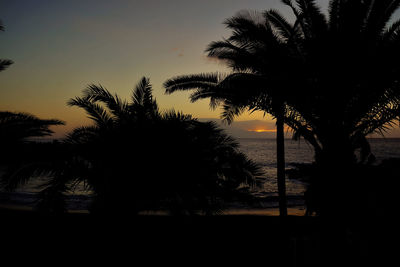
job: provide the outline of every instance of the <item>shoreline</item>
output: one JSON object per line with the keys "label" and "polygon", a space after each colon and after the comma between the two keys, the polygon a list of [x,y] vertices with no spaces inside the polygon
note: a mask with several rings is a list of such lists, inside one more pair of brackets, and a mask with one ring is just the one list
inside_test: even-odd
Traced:
{"label": "shoreline", "polygon": [[[279,208],[230,208],[223,210],[221,214],[211,215],[214,216],[264,216],[279,217]],[[0,204],[0,214],[20,214],[18,215],[39,214],[35,212],[33,207],[23,205],[9,204]],[[302,206],[294,206],[292,207],[288,207],[288,216],[294,216],[299,217],[304,216],[305,212],[305,208]],[[149,216],[160,216],[173,217],[162,211],[143,211],[138,215]],[[68,210],[66,214],[68,215],[81,214],[90,215],[89,210]]]}

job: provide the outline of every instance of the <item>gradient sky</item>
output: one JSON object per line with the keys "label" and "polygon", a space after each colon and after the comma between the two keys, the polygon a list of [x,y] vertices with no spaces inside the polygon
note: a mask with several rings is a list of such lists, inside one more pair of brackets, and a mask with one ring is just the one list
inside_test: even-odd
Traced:
{"label": "gradient sky", "polygon": [[[143,75],[149,77],[154,89],[154,95],[162,109],[174,109],[201,118],[219,118],[219,110],[211,111],[206,100],[191,104],[186,93],[165,94],[161,84],[167,79],[177,75],[219,71],[224,72],[228,71],[224,66],[206,57],[204,51],[211,41],[219,40],[230,35],[221,22],[243,9],[262,10],[276,8],[288,17],[290,13],[278,0],[157,0],[56,0],[0,0],[0,17],[7,30],[0,34],[0,58],[12,59],[15,63],[9,69],[0,73],[0,110],[21,111],[29,112],[43,118],[58,118],[67,122],[67,127],[56,127],[57,137],[76,126],[88,123],[83,111],[77,108],[65,106],[68,99],[80,95],[82,90],[90,83],[100,84],[124,98],[128,98],[134,86]],[[237,120],[264,120],[262,113],[250,115],[243,115]],[[329,0],[320,0],[320,5],[325,11]],[[273,124],[269,118],[263,126],[273,129]]]}

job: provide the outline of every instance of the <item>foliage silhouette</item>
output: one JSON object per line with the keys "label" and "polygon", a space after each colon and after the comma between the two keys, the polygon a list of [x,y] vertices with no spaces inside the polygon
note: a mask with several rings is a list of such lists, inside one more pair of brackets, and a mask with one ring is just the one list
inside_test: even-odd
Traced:
{"label": "foliage silhouette", "polygon": [[[332,207],[333,200],[352,178],[346,170],[358,163],[364,163],[373,158],[366,136],[374,132],[383,134],[399,117],[399,87],[398,82],[399,68],[397,63],[400,55],[398,48],[400,23],[396,21],[390,24],[390,19],[400,4],[398,0],[372,1],[345,1],[331,0],[327,16],[322,12],[314,0],[290,1],[281,1],[292,10],[296,20],[292,24],[276,10],[265,11],[262,16],[242,13],[226,21],[227,26],[233,30],[232,36],[225,40],[211,43],[208,49],[209,55],[226,61],[235,72],[229,75],[213,74],[178,77],[166,82],[167,92],[197,88],[191,100],[210,97],[213,104],[222,104],[224,109],[223,116],[228,119],[246,110],[262,110],[277,116],[271,106],[273,97],[280,96],[285,108],[284,122],[294,131],[294,138],[302,137],[314,147],[315,159],[320,169],[317,185],[324,199],[318,201]],[[359,157],[355,156],[357,151],[361,152]],[[343,199],[341,209],[346,205]],[[339,209],[330,213],[340,213]]]}
{"label": "foliage silhouette", "polygon": [[49,136],[54,132],[49,128],[52,126],[64,125],[64,122],[56,119],[40,119],[33,115],[26,113],[16,113],[5,111],[0,111],[0,146],[2,150],[0,157],[0,165],[4,172],[1,176],[1,186],[8,190],[12,190],[28,182],[31,176],[36,177],[40,176],[49,169],[50,162],[54,161],[57,154],[57,150],[49,147],[49,145],[41,145],[35,142],[33,138],[37,138]]}
{"label": "foliage silhouette", "polygon": [[34,171],[47,174],[49,180],[41,194],[41,206],[52,212],[65,212],[65,194],[73,189],[73,185],[79,182],[84,183],[86,188],[92,191],[94,196],[90,211],[95,214],[137,214],[142,211],[153,210],[166,210],[176,215],[205,213],[211,214],[219,211],[225,201],[238,200],[252,200],[248,190],[255,185],[255,177],[261,174],[259,167],[238,151],[238,144],[214,124],[210,122],[204,123],[183,114],[172,111],[160,112],[157,104],[152,95],[152,89],[148,79],[144,77],[135,88],[130,102],[123,100],[99,85],[90,85],[83,92],[83,96],[71,99],[67,104],[84,109],[94,124],[77,128],[71,132],[59,146],[59,157],[52,157],[51,161],[26,171],[15,178],[24,181],[30,177]]}
{"label": "foliage silhouette", "polygon": [[1,164],[11,164],[16,163],[18,166],[19,158],[24,158],[24,153],[21,153],[21,149],[34,138],[38,138],[46,136],[50,136],[53,132],[50,128],[51,126],[64,125],[64,122],[56,119],[40,119],[33,115],[26,113],[18,113],[6,111],[0,111],[0,146],[3,152],[1,156],[0,155]]}
{"label": "foliage silhouette", "polygon": [[[49,128],[53,126],[64,125],[64,122],[57,119],[41,119],[31,114],[22,112],[18,112],[0,111],[0,146],[2,150],[0,157],[0,167],[4,173],[1,174],[0,186],[10,190],[15,188],[27,182],[31,176],[40,176],[44,171],[43,167],[48,165],[51,159],[47,156],[46,164],[42,161],[43,157],[37,157],[45,151],[54,156],[54,150],[49,150],[48,146],[44,147],[39,145],[32,141],[33,138],[38,138],[52,135],[54,132]],[[4,70],[11,65],[13,61],[4,59],[0,59],[0,71]],[[4,26],[0,20],[0,31],[4,31]]]}
{"label": "foliage silhouette", "polygon": [[[12,63],[13,65],[13,61],[6,59],[0,59],[0,72],[4,70],[10,66]],[[4,31],[4,27],[2,21],[0,21],[0,31]]]}
{"label": "foliage silhouette", "polygon": [[64,122],[56,119],[51,119],[47,120],[41,119],[33,115],[26,113],[19,113],[4,111],[0,111],[0,140],[3,144],[1,145],[9,144],[13,145],[27,141],[28,138],[49,136],[54,133],[49,127],[59,125],[64,125]]}
{"label": "foliage silhouette", "polygon": [[[196,90],[190,97],[193,102],[204,98],[209,98],[211,108],[221,105],[223,109],[221,117],[230,124],[235,117],[247,110],[252,112],[258,110],[271,114],[276,118],[277,132],[277,171],[280,214],[284,217],[287,213],[285,178],[284,139],[284,116],[286,108],[284,98],[287,91],[282,85],[282,80],[288,79],[279,67],[282,63],[283,59],[287,58],[285,45],[274,32],[270,24],[269,13],[263,14],[255,12],[243,12],[225,21],[226,26],[232,31],[232,35],[226,40],[211,43],[207,49],[208,56],[224,61],[234,73],[227,75],[217,73],[179,76],[168,80],[163,84],[168,94],[179,90]],[[271,61],[275,63],[275,68],[271,68]]]}
{"label": "foliage silhouette", "polygon": [[[341,213],[351,217],[355,215],[354,203],[361,205],[357,200],[365,198],[365,191],[355,187],[355,182],[366,173],[359,171],[357,164],[370,163],[373,158],[366,135],[375,132],[383,134],[386,129],[392,126],[394,121],[399,119],[399,88],[397,78],[400,70],[396,63],[400,55],[397,47],[399,25],[398,21],[390,24],[390,20],[393,14],[400,6],[400,1],[331,1],[327,18],[313,1],[296,1],[297,6],[286,0],[297,18],[293,28],[296,32],[291,51],[298,51],[297,60],[293,64],[298,71],[291,74],[298,91],[288,95],[287,101],[289,108],[287,124],[295,130],[295,136],[303,136],[313,145],[318,165],[318,177],[314,177],[311,193],[317,198],[321,213],[333,215]],[[356,151],[360,151],[360,155],[357,159]]]}

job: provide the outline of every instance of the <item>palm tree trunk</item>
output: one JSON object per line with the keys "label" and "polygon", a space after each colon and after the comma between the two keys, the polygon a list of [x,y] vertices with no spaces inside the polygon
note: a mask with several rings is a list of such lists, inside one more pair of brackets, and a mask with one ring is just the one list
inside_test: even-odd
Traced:
{"label": "palm tree trunk", "polygon": [[285,154],[284,147],[284,125],[283,114],[278,114],[276,123],[277,131],[276,141],[277,147],[277,178],[278,188],[279,202],[279,206],[280,216],[287,216],[287,204],[286,195],[285,172],[285,157],[284,152]]}

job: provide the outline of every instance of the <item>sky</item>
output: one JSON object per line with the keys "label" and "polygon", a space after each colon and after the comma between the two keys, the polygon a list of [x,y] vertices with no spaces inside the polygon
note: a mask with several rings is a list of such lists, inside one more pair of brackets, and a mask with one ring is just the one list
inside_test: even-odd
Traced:
{"label": "sky", "polygon": [[[163,82],[177,75],[216,72],[230,72],[224,65],[206,57],[204,50],[210,42],[220,40],[230,34],[223,24],[224,20],[245,9],[262,11],[271,8],[280,10],[284,15],[290,17],[290,10],[281,4],[279,0],[154,0],[32,0],[0,0],[0,18],[6,28],[5,32],[0,33],[0,58],[13,60],[15,63],[8,69],[0,73],[0,110],[19,111],[29,112],[42,118],[57,118],[65,121],[68,125],[55,128],[57,138],[75,127],[89,123],[84,112],[77,107],[67,107],[66,102],[71,98],[81,95],[82,90],[89,84],[100,84],[123,98],[129,98],[136,83],[144,76],[149,77],[153,87],[155,97],[162,110],[174,109],[199,118],[219,118],[219,110],[210,110],[207,99],[192,104],[188,97],[189,93],[182,92],[166,95],[162,86]],[[232,124],[242,130],[274,130],[274,124],[270,117],[264,117],[263,113],[243,114],[236,120],[248,122]],[[253,132],[246,134],[257,136],[270,136],[271,132]],[[318,3],[326,11],[328,0],[322,0]]]}

